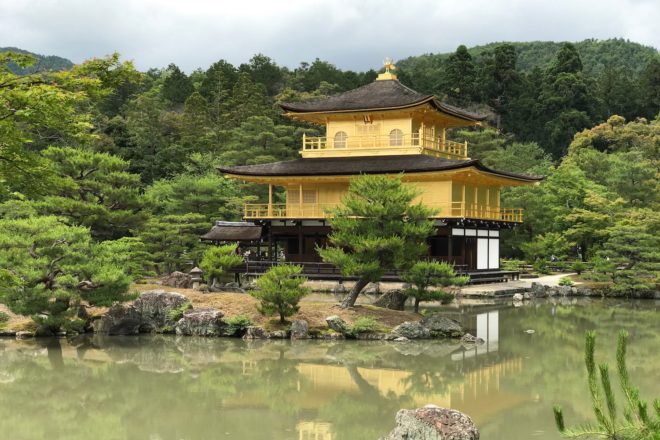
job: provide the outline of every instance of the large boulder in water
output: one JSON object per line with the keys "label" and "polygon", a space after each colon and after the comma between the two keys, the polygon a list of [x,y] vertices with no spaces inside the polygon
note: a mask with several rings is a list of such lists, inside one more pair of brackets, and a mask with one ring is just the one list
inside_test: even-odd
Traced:
{"label": "large boulder in water", "polygon": [[379,440],[479,440],[480,436],[478,430],[469,416],[456,410],[442,408],[432,405],[427,405],[426,407],[412,410],[401,409],[396,416],[397,426],[387,435]]}
{"label": "large boulder in water", "polygon": [[192,276],[179,271],[174,271],[169,275],[162,280],[162,285],[179,288],[190,288],[192,285]]}
{"label": "large boulder in water", "polygon": [[307,339],[310,337],[309,332],[309,325],[307,321],[303,320],[293,320],[290,330],[292,340],[297,339]]}
{"label": "large boulder in water", "polygon": [[177,335],[192,336],[221,336],[225,325],[221,318],[225,315],[221,311],[214,309],[207,308],[190,310],[183,313],[183,317],[176,323],[175,330]]}
{"label": "large boulder in water", "polygon": [[141,318],[137,309],[132,305],[115,304],[102,316],[91,323],[95,333],[102,333],[112,335],[135,335],[139,334],[141,322]]}
{"label": "large boulder in water", "polygon": [[374,306],[381,307],[393,310],[403,311],[404,309],[405,303],[408,297],[402,290],[395,289],[387,292],[382,295],[375,301],[373,303]]}
{"label": "large boulder in water", "polygon": [[415,322],[407,321],[399,325],[392,330],[392,333],[398,336],[403,337],[410,339],[427,339],[431,337],[431,333],[429,329],[425,327],[419,322]]}
{"label": "large boulder in water", "polygon": [[170,292],[162,290],[153,290],[142,293],[139,298],[135,300],[133,304],[140,316],[141,322],[140,331],[145,332],[174,330],[176,322],[181,317],[177,315],[171,311],[183,308],[187,305],[190,306],[189,300],[182,294],[175,292]]}
{"label": "large boulder in water", "polygon": [[423,318],[420,322],[421,325],[428,329],[433,337],[453,337],[458,338],[462,336],[465,332],[461,324],[456,321],[439,314],[433,314]]}

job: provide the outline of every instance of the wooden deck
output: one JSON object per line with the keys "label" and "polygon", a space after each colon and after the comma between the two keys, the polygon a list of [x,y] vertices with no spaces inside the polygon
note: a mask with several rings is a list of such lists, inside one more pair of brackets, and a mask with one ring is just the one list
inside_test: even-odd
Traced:
{"label": "wooden deck", "polygon": [[[310,279],[317,280],[335,280],[339,281],[350,280],[356,280],[357,277],[346,276],[342,275],[338,268],[330,263],[314,262],[293,262],[259,261],[246,261],[241,265],[231,269],[231,273],[240,274],[247,277],[254,277],[262,274],[274,266],[282,264],[293,264],[303,266],[302,274]],[[463,265],[456,265],[455,269],[458,274],[470,276],[470,284],[478,284],[510,281],[519,279],[519,272],[515,271],[495,270],[469,270]],[[401,281],[401,271],[389,271],[380,279],[383,281]]]}

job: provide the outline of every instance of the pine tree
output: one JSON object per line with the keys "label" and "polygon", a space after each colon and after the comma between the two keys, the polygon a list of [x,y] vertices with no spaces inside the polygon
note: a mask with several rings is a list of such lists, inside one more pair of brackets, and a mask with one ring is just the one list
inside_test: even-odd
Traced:
{"label": "pine tree", "polygon": [[256,289],[249,294],[260,300],[259,312],[266,316],[278,313],[281,323],[285,323],[285,318],[294,314],[299,310],[298,302],[309,293],[309,289],[301,286],[308,278],[299,276],[302,270],[302,266],[292,265],[279,265],[272,268],[267,272],[256,280]]}
{"label": "pine tree", "polygon": [[116,253],[121,250],[109,244],[93,242],[87,228],[79,226],[67,226],[55,217],[33,217],[21,219],[0,219],[0,260],[4,267],[6,286],[0,290],[0,302],[6,304],[13,313],[32,317],[40,333],[51,334],[64,329],[81,331],[82,322],[76,318],[82,301],[94,306],[108,306],[117,301],[123,301],[133,298],[127,292],[131,279],[116,262],[130,258],[123,249],[121,256]]}
{"label": "pine tree", "polygon": [[452,265],[445,262],[437,262],[421,261],[416,263],[402,276],[402,280],[413,285],[404,291],[406,295],[414,298],[414,309],[415,313],[419,313],[419,303],[423,301],[440,301],[443,303],[450,303],[453,299],[453,295],[442,290],[430,290],[429,288],[435,287],[459,286],[467,284],[469,277],[465,276],[457,276]]}
{"label": "pine tree", "polygon": [[596,419],[596,424],[587,424],[572,428],[566,428],[561,406],[557,405],[553,408],[557,427],[564,438],[587,438],[615,440],[657,440],[660,436],[660,399],[654,399],[651,415],[646,402],[640,400],[639,389],[631,384],[626,364],[626,356],[628,333],[624,331],[620,332],[618,337],[616,357],[619,380],[625,400],[624,415],[623,421],[618,417],[615,399],[610,378],[608,365],[604,363],[596,366],[594,355],[596,335],[594,331],[586,332],[585,357],[589,390]]}
{"label": "pine tree", "polygon": [[357,276],[358,280],[340,305],[344,308],[353,307],[360,292],[370,282],[377,282],[386,271],[409,269],[427,249],[426,240],[433,228],[433,222],[428,219],[432,211],[420,204],[411,204],[418,192],[402,183],[401,176],[364,175],[351,180],[348,194],[343,201],[344,206],[334,209],[331,222],[333,231],[328,237],[330,246],[318,250],[323,260],[338,266],[344,276]]}

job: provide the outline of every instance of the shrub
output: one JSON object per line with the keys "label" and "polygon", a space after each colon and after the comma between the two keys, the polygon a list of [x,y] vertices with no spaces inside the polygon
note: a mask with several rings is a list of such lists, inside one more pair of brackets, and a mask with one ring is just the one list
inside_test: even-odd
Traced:
{"label": "shrub", "polygon": [[230,245],[216,246],[207,249],[204,253],[200,263],[200,267],[203,271],[206,278],[211,286],[215,286],[216,282],[224,279],[228,279],[228,270],[243,263],[243,258],[236,254],[237,245],[231,243]]}
{"label": "shrub", "polygon": [[537,273],[538,274],[549,274],[550,272],[548,268],[547,262],[544,260],[536,260],[533,264],[533,271]]}
{"label": "shrub", "polygon": [[587,264],[583,262],[578,260],[579,261],[574,261],[571,265],[571,270],[575,272],[579,275],[581,275],[583,271],[587,269]]}
{"label": "shrub", "polygon": [[503,270],[508,271],[516,271],[520,272],[522,268],[522,266],[526,264],[526,262],[522,260],[510,259],[511,260],[503,259],[502,259],[500,263]]}
{"label": "shrub", "polygon": [[559,286],[573,286],[574,283],[573,282],[569,277],[561,277],[559,281]]}
{"label": "shrub", "polygon": [[596,425],[584,424],[574,428],[566,428],[561,406],[555,405],[553,409],[557,427],[563,437],[568,438],[584,437],[589,438],[601,438],[609,440],[654,440],[660,438],[660,400],[656,399],[653,403],[653,409],[649,411],[647,403],[639,398],[639,389],[631,384],[626,365],[626,355],[628,332],[621,331],[618,337],[616,358],[619,382],[623,392],[625,407],[623,411],[624,421],[617,417],[616,405],[609,373],[609,366],[604,363],[597,366],[594,357],[596,334],[592,332],[586,332],[585,357],[589,391],[596,420]]}
{"label": "shrub", "polygon": [[454,271],[453,266],[445,262],[431,262],[421,261],[414,264],[409,271],[401,277],[404,281],[414,286],[404,291],[406,295],[414,298],[414,312],[419,313],[419,303],[422,301],[440,301],[444,304],[450,303],[454,297],[452,294],[441,290],[429,290],[430,287],[455,285],[458,286],[467,284],[469,277],[461,276],[457,276]]}
{"label": "shrub", "polygon": [[171,309],[167,312],[167,317],[169,321],[176,322],[182,318],[185,311],[191,308],[191,304],[190,302],[186,302],[177,308]]}
{"label": "shrub", "polygon": [[254,325],[254,321],[247,315],[240,314],[231,317],[224,320],[228,327],[228,334],[235,336],[242,336],[245,332],[248,327]]}
{"label": "shrub", "polygon": [[268,316],[278,314],[280,318],[280,323],[285,323],[285,317],[293,315],[299,310],[298,302],[309,293],[309,289],[302,287],[302,284],[307,281],[306,277],[296,276],[301,273],[303,267],[295,265],[281,265],[273,267],[256,281],[256,289],[249,294],[260,301],[260,305],[258,309],[261,314]]}
{"label": "shrub", "polygon": [[371,333],[379,330],[381,328],[380,324],[373,318],[364,316],[355,320],[353,324],[348,327],[347,332],[354,337],[362,333]]}
{"label": "shrub", "polygon": [[4,327],[5,324],[9,321],[10,317],[7,313],[0,311],[0,328]]}

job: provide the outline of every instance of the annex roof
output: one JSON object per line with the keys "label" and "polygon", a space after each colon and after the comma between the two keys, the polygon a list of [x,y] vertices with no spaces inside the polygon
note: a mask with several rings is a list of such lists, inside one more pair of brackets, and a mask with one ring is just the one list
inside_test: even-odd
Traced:
{"label": "annex roof", "polygon": [[466,120],[475,122],[484,120],[486,116],[470,112],[441,102],[434,95],[420,93],[402,84],[397,80],[378,80],[355,89],[325,98],[295,103],[285,103],[279,104],[283,110],[293,113],[332,113],[402,109],[416,106],[427,103],[439,111]]}
{"label": "annex roof", "polygon": [[218,168],[220,172],[237,176],[308,176],[341,175],[378,174],[391,174],[421,172],[443,171],[474,167],[479,170],[500,176],[533,182],[542,180],[543,176],[530,176],[493,170],[485,166],[478,160],[456,160],[440,158],[423,154],[416,155],[403,155],[360,157],[341,157],[297,159],[263,164]]}
{"label": "annex roof", "polygon": [[210,231],[200,236],[201,240],[222,242],[225,241],[241,241],[245,242],[250,241],[256,241],[260,240],[262,233],[262,226],[247,222],[231,222],[217,221]]}

